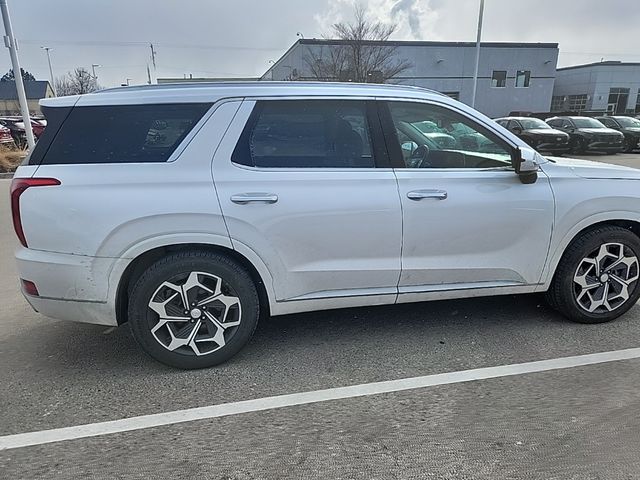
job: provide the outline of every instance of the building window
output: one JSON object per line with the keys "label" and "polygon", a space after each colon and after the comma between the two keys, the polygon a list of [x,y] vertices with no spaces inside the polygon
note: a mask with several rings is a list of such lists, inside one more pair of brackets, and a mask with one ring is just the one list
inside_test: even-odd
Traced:
{"label": "building window", "polygon": [[617,114],[625,113],[627,108],[627,104],[630,91],[630,88],[611,88],[610,91],[608,101],[608,106],[607,110],[612,113]]}
{"label": "building window", "polygon": [[529,87],[530,83],[530,76],[531,72],[527,70],[518,70],[516,74],[516,79],[515,86],[519,88],[525,88]]}
{"label": "building window", "polygon": [[635,113],[640,114],[640,89],[638,89],[637,100],[636,99]]}
{"label": "building window", "polygon": [[507,72],[505,71],[493,71],[492,76],[492,81],[491,86],[493,87],[502,88],[506,87],[506,82]]}
{"label": "building window", "polygon": [[586,93],[581,95],[569,95],[568,97],[569,103],[568,107],[569,111],[574,112],[580,112],[586,110],[588,96]]}
{"label": "building window", "polygon": [[[447,96],[456,100],[459,100],[460,91],[451,91],[449,92],[440,92]],[[639,102],[640,100],[640,95],[639,97]]]}
{"label": "building window", "polygon": [[551,111],[554,112],[559,112],[564,110],[565,97],[561,95],[559,96],[553,96],[552,98],[551,107]]}

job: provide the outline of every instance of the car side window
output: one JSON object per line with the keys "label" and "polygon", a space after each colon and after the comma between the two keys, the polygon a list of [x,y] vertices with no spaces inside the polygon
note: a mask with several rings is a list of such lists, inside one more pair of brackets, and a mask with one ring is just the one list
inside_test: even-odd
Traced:
{"label": "car side window", "polygon": [[233,163],[263,168],[371,168],[375,166],[370,130],[367,117],[366,105],[364,101],[304,100],[268,100],[257,102],[232,156]]}
{"label": "car side window", "polygon": [[514,120],[511,120],[509,123],[508,129],[511,131],[513,131],[517,129],[520,130],[522,130],[520,123]]}
{"label": "car side window", "polygon": [[447,108],[433,104],[408,102],[387,102],[395,134],[400,144],[405,168],[503,168],[512,166],[511,149],[510,145],[488,129],[463,115]]}

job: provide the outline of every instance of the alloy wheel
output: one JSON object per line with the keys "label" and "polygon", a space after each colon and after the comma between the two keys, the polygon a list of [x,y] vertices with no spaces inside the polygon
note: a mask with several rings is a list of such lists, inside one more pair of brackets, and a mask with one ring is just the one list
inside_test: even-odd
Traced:
{"label": "alloy wheel", "polygon": [[635,289],[639,276],[639,263],[636,254],[627,246],[621,243],[605,243],[585,257],[580,261],[573,278],[575,298],[580,307],[590,313],[594,314],[611,312],[625,304]]}
{"label": "alloy wheel", "polygon": [[224,347],[235,333],[241,321],[241,301],[231,286],[220,277],[206,272],[193,271],[186,274],[177,275],[164,282],[155,290],[148,304],[149,310],[148,317],[152,335],[167,350],[186,355],[207,355]]}

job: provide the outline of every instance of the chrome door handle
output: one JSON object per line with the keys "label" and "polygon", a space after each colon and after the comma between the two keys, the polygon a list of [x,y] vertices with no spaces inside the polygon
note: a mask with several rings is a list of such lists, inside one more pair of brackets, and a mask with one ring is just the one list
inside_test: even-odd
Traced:
{"label": "chrome door handle", "polygon": [[241,194],[235,194],[230,197],[231,201],[238,204],[259,203],[265,203],[270,204],[278,202],[278,197],[276,194],[268,193],[243,193]]}
{"label": "chrome door handle", "polygon": [[419,190],[411,191],[407,193],[407,197],[412,200],[432,199],[443,200],[447,199],[448,195],[446,191],[443,190],[428,189],[424,190]]}

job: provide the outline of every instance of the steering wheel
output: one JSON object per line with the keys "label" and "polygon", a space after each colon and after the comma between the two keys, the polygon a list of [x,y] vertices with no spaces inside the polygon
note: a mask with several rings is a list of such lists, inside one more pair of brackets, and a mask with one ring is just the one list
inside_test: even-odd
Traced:
{"label": "steering wheel", "polygon": [[430,167],[430,163],[427,161],[430,151],[429,147],[424,144],[417,147],[411,154],[409,159],[413,168],[426,168]]}

